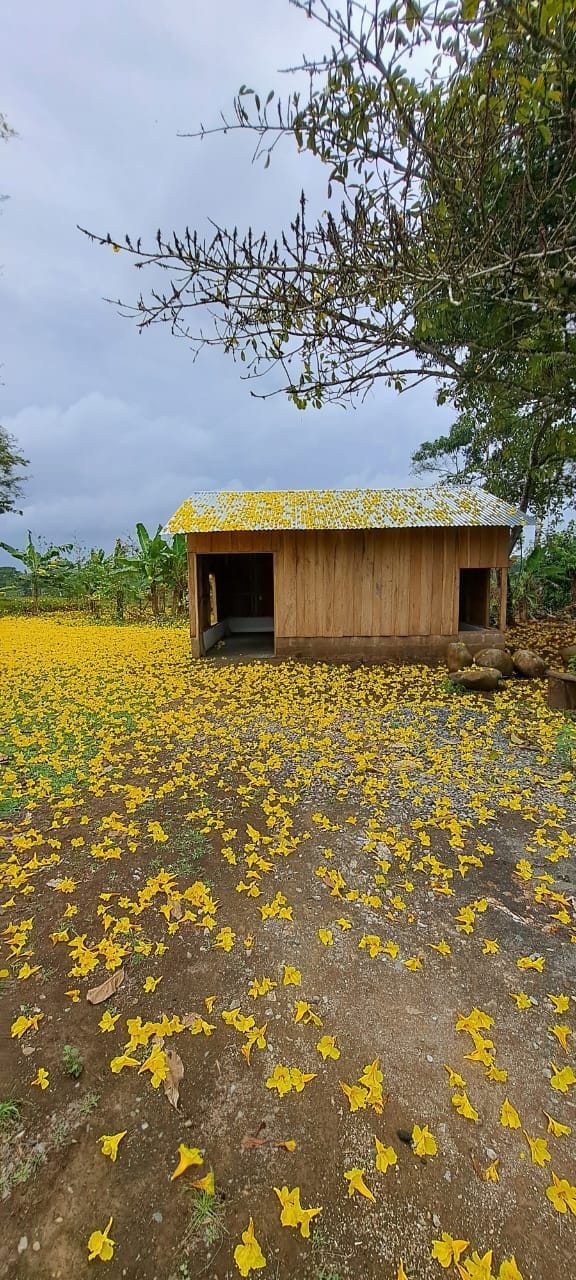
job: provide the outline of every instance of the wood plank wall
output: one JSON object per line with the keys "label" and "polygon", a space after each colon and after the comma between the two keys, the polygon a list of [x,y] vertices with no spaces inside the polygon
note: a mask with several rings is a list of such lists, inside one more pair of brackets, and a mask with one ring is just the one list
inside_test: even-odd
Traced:
{"label": "wood plank wall", "polygon": [[508,564],[508,529],[490,527],[466,529],[426,529],[314,532],[275,532],[188,534],[188,549],[191,562],[197,554],[223,552],[274,552],[275,630],[277,637],[405,636],[452,635],[458,631],[458,593],[460,568],[506,568]]}

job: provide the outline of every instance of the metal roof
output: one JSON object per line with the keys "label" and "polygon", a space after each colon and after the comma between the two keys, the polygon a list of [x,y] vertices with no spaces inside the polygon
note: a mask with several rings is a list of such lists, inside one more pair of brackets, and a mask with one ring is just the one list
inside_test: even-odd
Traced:
{"label": "metal roof", "polygon": [[184,501],[167,523],[164,533],[277,530],[352,530],[383,528],[509,526],[530,524],[529,519],[514,507],[480,488],[435,486],[430,488],[257,491],[202,491],[194,493]]}

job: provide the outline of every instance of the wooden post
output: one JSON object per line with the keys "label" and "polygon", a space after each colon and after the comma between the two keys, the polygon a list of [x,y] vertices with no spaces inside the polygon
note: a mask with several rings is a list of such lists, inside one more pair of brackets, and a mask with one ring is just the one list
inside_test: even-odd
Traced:
{"label": "wooden post", "polygon": [[499,611],[499,628],[503,633],[506,629],[507,621],[507,593],[508,571],[507,567],[500,570],[500,588]]}
{"label": "wooden post", "polygon": [[188,590],[189,628],[192,657],[200,657],[200,637],[198,621],[198,593],[197,570],[197,556],[191,549],[191,539],[189,534],[187,540]]}

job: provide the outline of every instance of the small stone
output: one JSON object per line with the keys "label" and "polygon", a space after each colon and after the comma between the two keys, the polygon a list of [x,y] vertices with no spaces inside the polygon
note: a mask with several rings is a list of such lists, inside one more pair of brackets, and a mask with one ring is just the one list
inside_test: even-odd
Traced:
{"label": "small stone", "polygon": [[432,1222],[435,1228],[438,1229],[440,1228],[440,1218],[436,1213],[432,1213]]}
{"label": "small stone", "polygon": [[184,1123],[184,1127],[187,1128],[191,1128],[193,1124],[193,1122],[191,1119],[187,1119]]}
{"label": "small stone", "polygon": [[497,1152],[492,1148],[486,1148],[486,1154],[487,1158],[491,1161],[495,1160],[497,1157]]}
{"label": "small stone", "polygon": [[431,1054],[427,1054],[426,1057],[427,1062],[432,1063],[434,1060],[432,1055]]}
{"label": "small stone", "polygon": [[163,1221],[163,1214],[159,1211],[155,1211],[152,1215],[152,1219],[160,1225]]}
{"label": "small stone", "polygon": [[149,1127],[149,1123],[145,1121],[141,1123],[141,1127],[142,1131],[146,1131]]}
{"label": "small stone", "polygon": [[444,1175],[444,1179],[447,1183],[451,1183],[452,1179],[450,1170],[447,1170]]}
{"label": "small stone", "polygon": [[57,1224],[61,1224],[63,1221],[63,1217],[60,1215],[58,1215],[55,1219],[55,1223]]}
{"label": "small stone", "polygon": [[17,1248],[17,1251],[19,1255],[23,1253],[27,1250],[28,1246],[28,1239],[26,1235],[20,1237]]}
{"label": "small stone", "polygon": [[41,1247],[39,1241],[34,1241],[33,1246],[32,1244],[33,1251],[38,1252],[39,1252]]}

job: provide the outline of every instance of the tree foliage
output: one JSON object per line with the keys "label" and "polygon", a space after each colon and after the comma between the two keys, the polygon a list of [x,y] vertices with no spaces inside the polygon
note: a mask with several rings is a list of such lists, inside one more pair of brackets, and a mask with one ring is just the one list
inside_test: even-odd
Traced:
{"label": "tree foliage", "polygon": [[[505,366],[497,383],[470,382],[459,389],[453,398],[459,415],[447,434],[422,444],[412,456],[415,473],[435,472],[442,482],[452,484],[482,484],[498,496],[515,504],[522,511],[530,511],[539,523],[557,519],[576,493],[576,425],[572,408],[574,389],[559,385],[559,380],[554,378],[547,361],[534,358],[528,371],[534,383],[533,389],[522,389],[507,380]],[[549,395],[544,394],[548,385]]]}
{"label": "tree foliage", "polygon": [[[473,380],[498,380],[492,356],[522,357],[529,342],[531,354],[573,364],[576,297],[576,10],[572,0],[436,0],[427,3],[348,0],[339,10],[328,0],[291,0],[295,7],[324,27],[331,48],[319,61],[303,61],[310,91],[296,90],[283,99],[242,86],[219,131],[248,131],[255,136],[256,155],[268,165],[282,137],[317,157],[327,173],[328,208],[310,221],[304,193],[290,223],[275,241],[263,230],[217,226],[208,239],[191,229],[158,234],[152,246],[132,237],[93,236],[156,273],[150,293],[141,295],[131,312],[141,327],[164,321],[196,347],[217,343],[242,362],[249,377],[279,371],[281,384],[299,407],[360,397],[380,380],[401,390],[425,378],[442,378],[449,390]],[[511,371],[522,377],[521,358]]]}
{"label": "tree foliage", "polygon": [[27,461],[19,452],[14,438],[0,425],[0,514],[17,510],[16,503],[22,492],[22,479],[20,468],[27,466]]}

